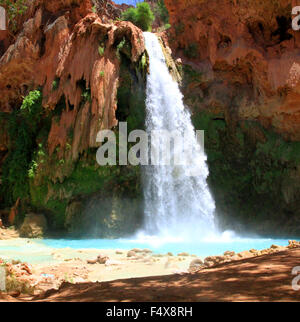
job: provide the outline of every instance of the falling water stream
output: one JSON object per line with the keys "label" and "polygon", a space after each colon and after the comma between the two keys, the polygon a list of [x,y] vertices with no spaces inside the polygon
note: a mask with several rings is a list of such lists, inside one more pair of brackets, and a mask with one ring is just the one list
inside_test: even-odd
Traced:
{"label": "falling water stream", "polygon": [[[175,236],[182,235],[205,235],[214,232],[214,215],[215,205],[206,181],[209,173],[206,163],[206,156],[203,148],[197,140],[189,111],[184,107],[183,96],[176,81],[174,81],[168,69],[160,42],[155,34],[146,32],[144,34],[146,47],[150,61],[150,71],[147,81],[146,122],[146,129],[149,135],[152,131],[166,131],[171,132],[176,131],[184,140],[184,146],[190,148],[181,155],[183,165],[177,165],[173,162],[168,165],[150,165],[145,167],[144,174],[144,185],[146,232],[150,234]],[[164,153],[166,148],[164,140],[160,140],[158,146],[152,145],[150,149],[156,149],[158,153]],[[191,175],[191,166],[196,174]],[[176,152],[174,148],[173,157]]]}

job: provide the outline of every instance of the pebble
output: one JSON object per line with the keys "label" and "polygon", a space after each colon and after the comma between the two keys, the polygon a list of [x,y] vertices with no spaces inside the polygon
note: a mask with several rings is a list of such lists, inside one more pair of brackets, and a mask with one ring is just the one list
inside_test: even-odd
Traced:
{"label": "pebble", "polygon": [[132,249],[131,251],[128,251],[127,256],[128,257],[135,257],[136,255],[136,251],[135,253]]}

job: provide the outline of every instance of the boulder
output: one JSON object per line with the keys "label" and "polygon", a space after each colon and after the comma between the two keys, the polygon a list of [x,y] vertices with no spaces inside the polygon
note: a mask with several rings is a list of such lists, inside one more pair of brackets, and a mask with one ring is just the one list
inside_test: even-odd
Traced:
{"label": "boulder", "polygon": [[243,251],[237,254],[240,258],[244,259],[248,258],[253,257],[253,253],[252,253],[249,251]]}
{"label": "boulder", "polygon": [[240,257],[237,255],[235,255],[229,259],[232,261],[235,261],[240,260]]}
{"label": "boulder", "polygon": [[109,259],[109,257],[104,255],[102,255],[100,254],[97,258],[98,263],[101,264],[106,264],[106,263]]}
{"label": "boulder", "polygon": [[275,244],[271,245],[271,247],[269,248],[274,249],[278,249],[282,246],[274,245]]}
{"label": "boulder", "polygon": [[136,255],[136,253],[135,252],[131,250],[132,251],[128,251],[127,256],[128,257],[135,257]]}
{"label": "boulder", "polygon": [[265,255],[269,254],[269,250],[268,249],[265,249],[261,250],[260,254],[261,252],[261,255]]}
{"label": "boulder", "polygon": [[195,272],[199,270],[204,267],[204,265],[203,261],[199,258],[198,258],[196,259],[195,259],[190,263],[189,268],[189,272]]}
{"label": "boulder", "polygon": [[300,242],[294,240],[290,240],[288,241],[289,245],[286,247],[290,249],[292,248],[295,248],[300,247]]}
{"label": "boulder", "polygon": [[226,258],[223,256],[209,256],[205,258],[204,262],[212,262],[216,264],[221,262]]}
{"label": "boulder", "polygon": [[256,255],[258,252],[256,249],[250,249],[249,252]]}
{"label": "boulder", "polygon": [[47,221],[44,215],[31,213],[26,215],[23,223],[20,229],[20,237],[29,238],[42,238],[44,235],[47,229]]}
{"label": "boulder", "polygon": [[88,260],[87,261],[88,264],[105,264],[109,261],[110,261],[109,257],[101,254],[99,255],[98,255],[96,259]]}

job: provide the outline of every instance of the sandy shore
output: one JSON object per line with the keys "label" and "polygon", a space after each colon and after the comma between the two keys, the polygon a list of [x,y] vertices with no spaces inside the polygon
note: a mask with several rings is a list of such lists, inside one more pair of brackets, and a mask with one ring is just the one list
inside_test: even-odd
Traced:
{"label": "sandy shore", "polygon": [[15,239],[19,237],[19,233],[12,227],[13,228],[8,228],[6,229],[0,228],[0,241],[3,240]]}
{"label": "sandy shore", "polygon": [[279,252],[222,264],[193,273],[179,275],[177,274],[126,279],[97,283],[76,283],[64,282],[58,290],[53,289],[36,296],[21,296],[17,298],[13,297],[8,294],[0,294],[0,301],[23,301],[69,302],[73,301],[80,302],[180,302],[217,301],[300,301],[300,292],[293,288],[293,281],[295,277],[292,273],[292,269],[299,265],[300,247],[292,249],[287,249]]}
{"label": "sandy shore", "polygon": [[[131,250],[125,249],[114,250],[86,249],[75,250],[70,248],[58,249],[52,248],[44,245],[38,241],[26,239],[18,238],[16,239],[0,240],[0,256],[3,260],[14,264],[12,267],[20,277],[28,281],[30,284],[35,286],[35,292],[38,293],[53,288],[58,288],[63,282],[78,283],[113,281],[112,280],[153,276],[169,275],[177,273],[181,274],[187,272],[191,261],[195,259],[195,256],[184,254],[181,256],[174,256],[170,254],[155,254],[150,250],[135,249]],[[30,273],[26,272],[18,261],[22,262],[26,262],[30,270]],[[98,257],[106,259],[100,263],[97,259]],[[24,258],[32,258],[32,261],[28,260],[24,260]]]}
{"label": "sandy shore", "polygon": [[61,287],[59,291],[49,291],[39,297],[27,299],[31,301],[59,301],[128,302],[178,302],[251,301],[300,301],[300,291],[293,289],[292,284],[295,276],[291,274],[293,267],[299,266],[300,248],[295,249],[289,249],[275,253],[218,265],[214,267],[202,270],[193,274],[175,275],[122,280],[100,283],[89,283],[77,285],[65,283]]}

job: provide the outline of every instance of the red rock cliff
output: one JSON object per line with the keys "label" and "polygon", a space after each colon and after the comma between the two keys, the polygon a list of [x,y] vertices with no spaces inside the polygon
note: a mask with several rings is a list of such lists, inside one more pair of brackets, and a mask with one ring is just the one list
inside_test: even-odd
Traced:
{"label": "red rock cliff", "polygon": [[[0,216],[8,223],[9,208],[15,204],[11,212],[18,221],[20,212],[26,213],[31,207],[47,215],[48,222],[53,229],[78,229],[82,231],[90,231],[99,226],[101,235],[118,236],[124,231],[134,230],[141,220],[139,197],[138,170],[125,167],[100,167],[95,159],[97,145],[96,138],[99,130],[114,128],[120,119],[126,120],[133,105],[137,114],[143,113],[144,105],[144,82],[147,63],[142,31],[131,23],[116,20],[124,6],[118,6],[107,0],[92,1],[86,0],[36,0],[28,1],[29,7],[17,20],[14,29],[0,35]],[[27,98],[37,109],[30,112],[28,106],[24,109],[33,117],[26,118],[20,108]],[[128,201],[124,200],[122,195],[124,186],[132,188],[132,199]],[[90,212],[91,205],[86,202],[92,202],[94,211]],[[134,180],[134,185],[128,182]]]}
{"label": "red rock cliff", "polygon": [[[89,147],[94,147],[96,143],[96,133],[103,128],[111,128],[117,125],[116,113],[117,94],[119,71],[119,61],[116,54],[116,46],[124,37],[131,45],[131,61],[136,63],[145,50],[141,31],[129,22],[118,22],[108,21],[107,10],[100,16],[92,12],[91,1],[87,0],[82,1],[78,0],[44,1],[40,0],[33,3],[27,12],[23,28],[17,36],[15,40],[0,59],[0,112],[10,112],[21,104],[23,96],[31,89],[39,86],[43,87],[43,106],[48,109],[54,109],[61,99],[65,101],[67,108],[63,112],[59,123],[53,121],[48,141],[50,155],[58,145],[64,149],[68,131],[73,127],[75,135],[72,149],[73,159],[77,158],[78,154]],[[86,89],[90,94],[89,100],[81,108],[82,94]]]}
{"label": "red rock cliff", "polygon": [[207,79],[207,85],[217,82],[204,102],[207,108],[225,108],[228,118],[258,120],[266,127],[272,126],[287,138],[294,140],[300,140],[300,40],[300,32],[293,31],[291,27],[291,9],[298,2],[289,0],[265,1],[247,0],[243,1],[231,0],[218,0],[214,1],[204,0],[164,0],[170,14],[171,29],[169,39],[172,47],[177,54],[183,58],[184,62],[188,63],[203,73]]}

